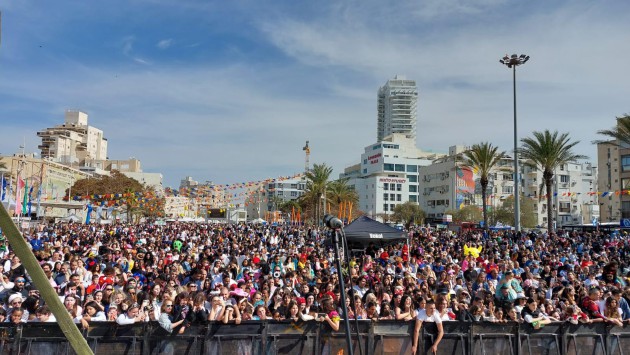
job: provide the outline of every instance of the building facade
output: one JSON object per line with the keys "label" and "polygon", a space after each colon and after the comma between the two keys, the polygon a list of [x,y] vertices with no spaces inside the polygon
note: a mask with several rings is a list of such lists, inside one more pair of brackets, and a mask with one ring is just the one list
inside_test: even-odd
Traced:
{"label": "building facade", "polygon": [[630,218],[630,196],[627,191],[630,190],[630,147],[622,144],[620,146],[617,141],[602,142],[597,145],[598,166],[599,170],[598,182],[598,186],[601,192],[598,196],[598,203],[600,207],[601,222],[614,222],[619,221],[623,218]]}
{"label": "building facade", "polygon": [[106,160],[108,146],[106,137],[104,138],[102,130],[96,128],[88,125],[88,115],[82,111],[74,110],[67,110],[65,113],[65,120],[64,124],[60,125],[37,132],[37,134],[42,140],[42,144],[37,147],[41,150],[41,158],[50,159],[57,162],[69,165],[84,165],[85,160]]}
{"label": "building facade", "polygon": [[[6,164],[7,170],[0,171],[1,179],[5,181],[2,203],[12,216],[23,215],[21,210],[16,212],[16,197],[20,198],[20,202],[24,202],[24,194],[28,195],[25,199],[30,206],[27,210],[26,216],[37,218],[41,217],[51,219],[65,217],[71,214],[84,215],[83,210],[86,202],[63,200],[67,193],[72,194],[71,188],[76,181],[90,177],[90,175],[77,169],[46,159],[37,158],[32,154],[17,155],[0,158],[0,162]],[[18,183],[18,175],[25,183],[24,188],[18,193],[17,189]]]}
{"label": "building facade", "polygon": [[388,80],[386,84],[379,88],[377,96],[377,141],[380,142],[387,136],[394,134],[401,134],[415,141],[416,135],[417,108],[418,96],[418,92],[415,80],[408,80],[403,76],[397,75],[392,79]]}
{"label": "building facade", "polygon": [[374,144],[367,146],[361,156],[361,163],[346,168],[339,178],[349,178],[348,185],[355,189],[359,197],[359,209],[371,217],[383,221],[388,220],[396,205],[409,201],[419,202],[422,188],[419,177],[427,167],[435,160],[444,155],[422,151],[415,146],[415,139],[408,137],[404,134],[393,134]]}
{"label": "building facade", "polygon": [[[566,225],[583,224],[591,224],[594,219],[601,221],[597,195],[598,187],[598,168],[592,164],[587,162],[585,163],[569,163],[559,166],[554,172],[552,190],[552,214],[553,222],[558,229]],[[547,204],[545,196],[546,192],[542,186],[543,176],[540,170],[525,165],[520,168],[524,198],[531,198],[534,202],[534,212],[537,217],[538,225],[547,226]],[[543,198],[540,197],[542,187]]]}

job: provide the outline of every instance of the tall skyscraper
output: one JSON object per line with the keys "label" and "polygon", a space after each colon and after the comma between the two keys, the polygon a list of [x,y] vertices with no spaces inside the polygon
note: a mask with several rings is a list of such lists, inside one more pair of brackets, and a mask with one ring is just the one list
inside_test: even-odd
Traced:
{"label": "tall skyscraper", "polygon": [[394,79],[389,79],[384,86],[380,87],[378,91],[377,118],[377,141],[382,142],[383,138],[394,133],[400,133],[415,141],[416,135],[417,106],[418,92],[415,80],[409,80],[400,75],[396,75]]}

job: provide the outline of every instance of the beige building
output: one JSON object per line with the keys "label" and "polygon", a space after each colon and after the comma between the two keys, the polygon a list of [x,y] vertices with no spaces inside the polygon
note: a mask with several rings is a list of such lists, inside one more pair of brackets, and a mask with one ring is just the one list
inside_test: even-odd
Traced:
{"label": "beige building", "polygon": [[164,209],[165,213],[165,217],[170,219],[191,218],[197,218],[197,205],[194,200],[188,197],[180,196],[167,196],[165,199],[165,205]]}
{"label": "beige building", "polygon": [[0,161],[6,165],[7,169],[1,173],[8,183],[4,204],[12,215],[16,216],[20,211],[15,212],[15,204],[18,176],[27,183],[30,191],[32,186],[31,198],[31,217],[42,216],[48,219],[65,217],[71,214],[81,215],[85,202],[63,201],[67,193],[72,194],[71,187],[76,181],[89,177],[89,174],[74,168],[46,159],[35,158],[33,154],[20,155],[6,157],[0,157]]}
{"label": "beige building", "polygon": [[600,222],[617,222],[624,218],[630,218],[630,195],[619,191],[630,190],[630,147],[617,145],[615,140],[597,144],[597,153],[599,173],[598,181],[599,191],[598,195],[600,210]]}
{"label": "beige building", "polygon": [[82,111],[74,110],[67,110],[65,113],[65,120],[64,124],[60,125],[37,132],[37,134],[42,140],[42,144],[37,147],[41,150],[41,157],[46,159],[65,164],[75,166],[82,166],[86,160],[107,160],[107,139],[104,138],[102,130],[96,128],[88,125],[88,115]]}

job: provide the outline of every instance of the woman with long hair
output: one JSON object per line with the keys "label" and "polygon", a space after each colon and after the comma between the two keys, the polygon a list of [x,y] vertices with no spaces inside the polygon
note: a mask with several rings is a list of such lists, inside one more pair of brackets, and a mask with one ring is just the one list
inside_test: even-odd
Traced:
{"label": "woman with long hair", "polygon": [[319,317],[316,319],[320,322],[325,322],[331,327],[333,331],[338,331],[340,323],[340,317],[335,308],[334,303],[332,298],[328,297],[322,300],[322,308],[324,312],[324,316]]}
{"label": "woman with long hair", "polygon": [[401,299],[400,304],[395,309],[395,319],[397,320],[410,321],[416,318],[416,313],[413,307],[413,303],[412,299],[408,294],[404,294]]}
{"label": "woman with long hair", "polygon": [[619,302],[615,298],[611,296],[606,299],[605,304],[604,316],[607,318],[608,322],[618,326],[623,326],[623,320],[620,312],[619,311]]}
{"label": "woman with long hair", "polygon": [[550,323],[552,321],[547,317],[545,316],[539,311],[537,302],[533,298],[529,298],[525,306],[522,311],[522,319],[527,323],[531,324],[535,329],[539,329]]}
{"label": "woman with long hair", "polygon": [[89,327],[89,323],[95,321],[107,321],[106,316],[104,312],[100,308],[98,304],[94,301],[89,301],[91,302],[86,303],[84,309],[83,315],[80,321],[83,327],[87,329]]}
{"label": "woman with long hair", "polygon": [[82,309],[78,304],[78,298],[74,296],[66,296],[63,303],[66,309],[70,314],[73,319],[74,319],[76,323],[80,322],[80,317],[82,313]]}
{"label": "woman with long hair", "polygon": [[287,306],[287,310],[284,318],[293,322],[297,322],[301,319],[300,315],[299,306],[297,302],[295,301],[290,301],[289,305]]}
{"label": "woman with long hair", "polygon": [[208,321],[219,321],[223,320],[223,315],[225,308],[223,302],[223,301],[219,295],[212,295],[211,300],[210,310],[208,316]]}

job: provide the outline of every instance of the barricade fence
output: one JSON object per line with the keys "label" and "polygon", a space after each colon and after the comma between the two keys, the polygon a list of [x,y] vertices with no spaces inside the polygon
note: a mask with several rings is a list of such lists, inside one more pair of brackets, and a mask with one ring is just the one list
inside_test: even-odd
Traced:
{"label": "barricade fence", "polygon": [[[182,334],[168,333],[156,322],[122,326],[109,322],[95,322],[87,329],[82,329],[83,335],[95,354],[115,355],[120,354],[136,355],[171,354],[209,355],[214,354],[254,355],[297,354],[334,354],[345,353],[347,346],[344,332],[333,332],[327,324],[312,321],[296,323],[281,321],[248,321],[239,325],[214,322],[201,326],[191,326]],[[551,323],[540,329],[533,329],[529,324],[507,323],[491,323],[443,322],[444,336],[438,347],[438,354],[462,355],[491,354],[531,355],[543,354],[556,355],[619,355],[630,354],[630,326],[614,327],[601,323],[589,324]],[[26,323],[15,326],[0,323],[0,354],[74,354],[59,326],[52,323]],[[363,320],[358,322],[358,339],[356,335],[356,325],[351,321],[354,354],[360,354],[359,343],[364,355],[411,354],[415,322],[385,321],[374,322]],[[418,354],[429,354],[438,329],[434,323],[424,323],[419,337]]]}

